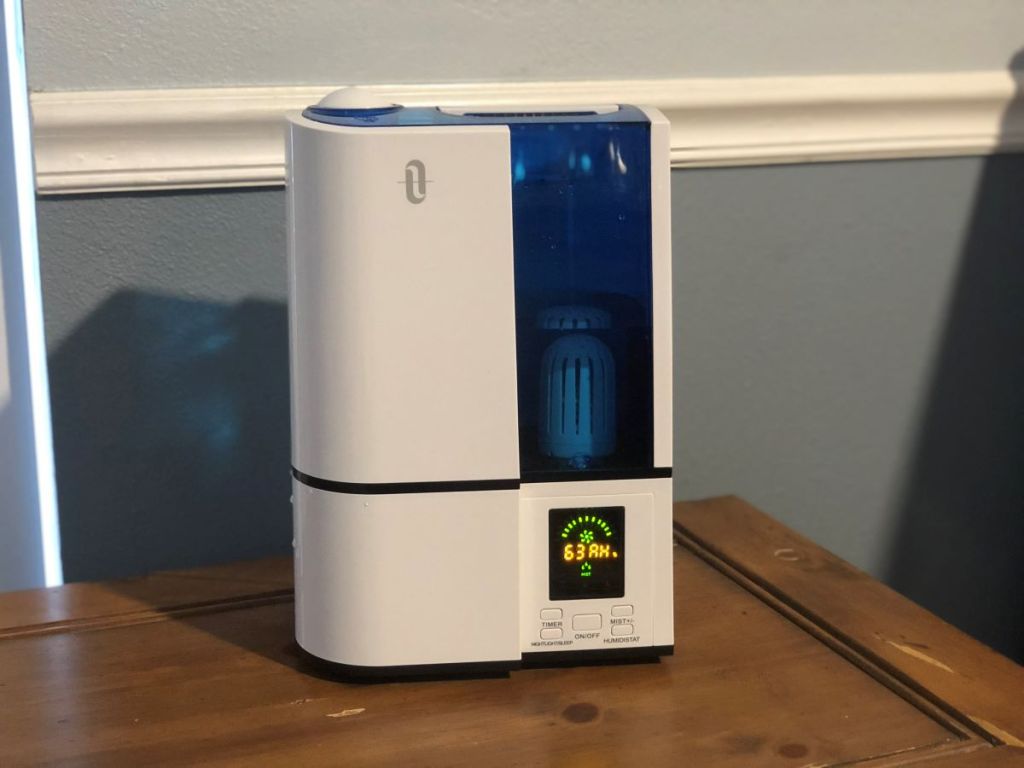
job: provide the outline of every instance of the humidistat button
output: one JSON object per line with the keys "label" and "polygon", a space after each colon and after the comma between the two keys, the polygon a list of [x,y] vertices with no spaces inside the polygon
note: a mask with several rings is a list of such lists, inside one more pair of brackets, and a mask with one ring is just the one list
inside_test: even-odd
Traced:
{"label": "humidistat button", "polygon": [[632,624],[618,624],[612,626],[611,629],[612,635],[622,636],[623,635],[632,635],[634,631],[634,628]]}

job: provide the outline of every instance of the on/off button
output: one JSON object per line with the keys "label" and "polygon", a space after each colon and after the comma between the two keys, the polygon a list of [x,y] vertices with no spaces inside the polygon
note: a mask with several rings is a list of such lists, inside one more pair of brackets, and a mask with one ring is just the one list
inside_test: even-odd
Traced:
{"label": "on/off button", "polygon": [[600,629],[602,624],[602,618],[600,614],[578,614],[573,617],[572,625],[574,630],[591,630]]}

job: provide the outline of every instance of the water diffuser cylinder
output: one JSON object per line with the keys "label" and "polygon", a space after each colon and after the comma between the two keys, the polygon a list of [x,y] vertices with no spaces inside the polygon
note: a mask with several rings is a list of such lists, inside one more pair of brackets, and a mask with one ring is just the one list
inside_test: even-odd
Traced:
{"label": "water diffuser cylinder", "polygon": [[[606,344],[591,334],[571,332],[556,339],[544,353],[541,366],[540,419],[538,435],[540,451],[543,455],[568,460],[575,468],[586,468],[595,459],[614,453],[616,436],[615,369],[613,357]],[[540,314],[539,325],[546,329],[606,329],[610,327],[610,315],[603,310],[584,307],[557,307]]]}

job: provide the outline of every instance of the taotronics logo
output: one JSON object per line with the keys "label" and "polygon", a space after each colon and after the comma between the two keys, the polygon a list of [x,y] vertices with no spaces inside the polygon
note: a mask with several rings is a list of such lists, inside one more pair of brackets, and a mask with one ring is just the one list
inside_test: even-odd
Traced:
{"label": "taotronics logo", "polygon": [[427,188],[426,185],[433,182],[426,178],[426,172],[424,163],[416,158],[406,163],[404,180],[399,182],[405,185],[405,192],[408,201],[413,204],[419,204],[425,201]]}

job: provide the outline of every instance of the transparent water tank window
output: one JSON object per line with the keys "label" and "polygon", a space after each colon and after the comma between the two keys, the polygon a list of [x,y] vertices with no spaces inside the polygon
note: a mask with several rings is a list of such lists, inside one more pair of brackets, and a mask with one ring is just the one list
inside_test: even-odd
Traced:
{"label": "transparent water tank window", "polygon": [[649,127],[646,123],[585,124],[511,125],[518,373],[521,467],[527,480],[531,473],[641,469],[653,466],[651,229]]}

